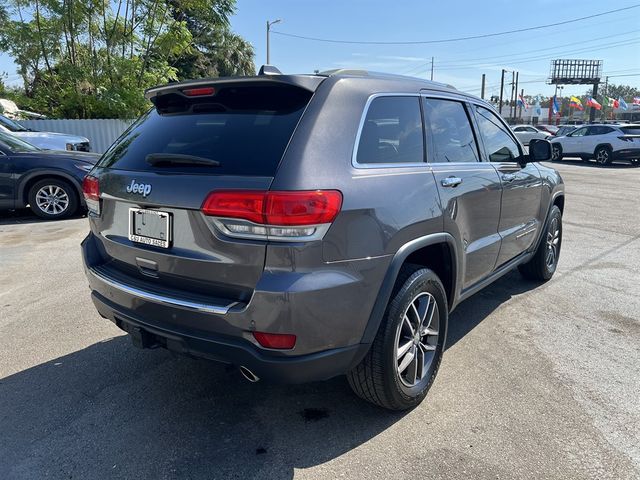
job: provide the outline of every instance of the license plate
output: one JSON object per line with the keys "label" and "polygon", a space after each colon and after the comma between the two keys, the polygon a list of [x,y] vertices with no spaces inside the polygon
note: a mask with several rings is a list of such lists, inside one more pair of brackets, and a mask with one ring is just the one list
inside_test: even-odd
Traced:
{"label": "license plate", "polygon": [[169,248],[172,240],[172,218],[170,213],[161,211],[144,209],[129,208],[129,233],[128,237],[130,241],[163,248]]}

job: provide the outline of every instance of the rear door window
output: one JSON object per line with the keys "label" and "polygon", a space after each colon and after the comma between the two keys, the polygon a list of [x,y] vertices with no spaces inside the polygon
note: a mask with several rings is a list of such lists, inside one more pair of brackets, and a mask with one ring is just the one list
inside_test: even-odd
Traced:
{"label": "rear door window", "polygon": [[357,164],[411,164],[424,162],[424,147],[422,123],[419,100],[417,96],[385,96],[374,98],[369,105],[360,133],[356,156]]}
{"label": "rear door window", "polygon": [[427,132],[432,141],[435,158],[429,161],[437,163],[464,162],[479,162],[479,151],[465,107],[462,102],[451,100],[424,98],[424,104]]}
{"label": "rear door window", "polygon": [[[312,93],[297,87],[283,86],[247,86],[223,87],[213,96],[186,99],[177,94],[169,94],[156,98],[156,108],[152,109],[127,130],[105,154],[99,163],[101,167],[138,171],[179,172],[253,176],[273,176],[299,120],[311,97]],[[220,166],[198,165],[172,165],[152,166],[146,161],[148,154],[168,154],[200,157],[218,162]]]}

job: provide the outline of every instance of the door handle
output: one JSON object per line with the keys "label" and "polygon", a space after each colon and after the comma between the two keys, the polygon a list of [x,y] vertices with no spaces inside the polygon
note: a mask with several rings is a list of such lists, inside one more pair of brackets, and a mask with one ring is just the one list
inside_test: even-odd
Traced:
{"label": "door handle", "polygon": [[441,185],[444,187],[456,187],[461,184],[463,180],[462,179],[458,177],[451,176],[441,180]]}
{"label": "door handle", "polygon": [[511,173],[506,173],[508,174],[503,174],[501,177],[503,181],[507,182],[511,182],[516,179],[516,175]]}

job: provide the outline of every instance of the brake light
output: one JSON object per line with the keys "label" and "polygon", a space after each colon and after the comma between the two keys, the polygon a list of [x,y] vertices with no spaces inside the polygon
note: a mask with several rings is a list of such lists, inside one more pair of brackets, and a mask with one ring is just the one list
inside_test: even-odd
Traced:
{"label": "brake light", "polygon": [[253,332],[253,336],[262,347],[274,349],[291,349],[295,346],[296,340],[296,335],[290,334],[279,334],[260,332]]}
{"label": "brake light", "polygon": [[321,238],[340,211],[342,204],[342,194],[335,190],[297,191],[264,191],[223,190],[211,192],[203,202],[202,211],[205,215],[214,217],[214,224],[227,235],[246,238],[265,238],[277,240],[313,240]]}
{"label": "brake light", "polygon": [[212,96],[215,92],[215,88],[211,87],[199,87],[195,88],[181,90],[183,94],[190,97],[201,96]]}
{"label": "brake light", "polygon": [[100,196],[99,181],[97,178],[90,175],[84,176],[82,187],[83,193],[87,207],[89,212],[98,215],[100,214]]}

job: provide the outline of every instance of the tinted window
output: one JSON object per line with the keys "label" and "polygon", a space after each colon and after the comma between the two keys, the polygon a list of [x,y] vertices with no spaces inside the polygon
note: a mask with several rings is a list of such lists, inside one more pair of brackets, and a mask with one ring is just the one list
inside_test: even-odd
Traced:
{"label": "tinted window", "polygon": [[640,135],[640,125],[636,126],[621,127],[620,129],[624,134],[631,135]]}
{"label": "tinted window", "polygon": [[461,102],[446,100],[425,98],[424,102],[427,130],[427,134],[432,140],[435,157],[432,161],[437,163],[450,162],[477,162],[479,158],[477,145],[473,133],[465,107]]}
{"label": "tinted window", "polygon": [[570,134],[570,136],[574,137],[578,137],[583,136],[585,135],[587,131],[587,127],[581,127],[583,128],[579,128]]}
{"label": "tinted window", "polygon": [[497,116],[492,112],[486,108],[477,106],[476,109],[479,130],[483,140],[487,155],[492,162],[498,162],[513,161],[520,156],[520,151],[518,145],[507,132],[506,128]]}
{"label": "tinted window", "polygon": [[424,147],[421,115],[418,97],[399,97],[377,97],[370,103],[360,135],[357,151],[357,163],[362,164],[389,163],[418,163],[424,161]]}
{"label": "tinted window", "polygon": [[[296,126],[312,94],[296,87],[272,86],[239,86],[221,88],[214,96],[187,99],[175,94],[164,95],[156,100],[156,107],[141,118],[106,152],[100,162],[100,166],[129,170],[153,170],[165,172],[183,172],[234,175],[269,176],[274,175],[280,160]],[[218,161],[220,166],[165,165],[161,166],[150,166],[145,159],[150,153],[164,153],[189,155]]]}

